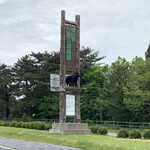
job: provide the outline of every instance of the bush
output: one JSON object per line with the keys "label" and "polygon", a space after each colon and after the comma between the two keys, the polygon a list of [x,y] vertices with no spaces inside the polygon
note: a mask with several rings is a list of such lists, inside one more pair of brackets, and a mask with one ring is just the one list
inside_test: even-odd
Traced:
{"label": "bush", "polygon": [[51,119],[49,123],[52,124],[53,123],[53,119],[52,121]]}
{"label": "bush", "polygon": [[45,123],[43,122],[35,122],[34,129],[40,130],[44,130],[45,128]]}
{"label": "bush", "polygon": [[150,129],[150,122],[148,125],[148,129]]}
{"label": "bush", "polygon": [[34,126],[35,122],[30,122],[29,124],[29,128],[32,129],[34,129]]}
{"label": "bush", "polygon": [[26,128],[29,128],[30,124],[30,122],[27,122],[26,124]]}
{"label": "bush", "polygon": [[45,123],[43,122],[30,122],[29,127],[31,129],[44,130],[45,128]]}
{"label": "bush", "polygon": [[16,126],[14,127],[21,128],[21,126],[23,122],[18,122],[14,125]]}
{"label": "bush", "polygon": [[102,135],[106,135],[108,132],[106,128],[107,127],[99,127],[97,133]]}
{"label": "bush", "polygon": [[94,124],[92,123],[94,122],[88,119],[86,119],[86,123],[90,125],[90,124]]}
{"label": "bush", "polygon": [[117,137],[121,138],[125,138],[129,137],[129,132],[128,131],[124,129],[120,129],[118,132]]}
{"label": "bush", "polygon": [[22,120],[23,122],[27,122],[28,120],[28,115],[25,113],[23,113]]}
{"label": "bush", "polygon": [[150,130],[145,130],[144,129],[143,134],[144,139],[150,139]]}
{"label": "bush", "polygon": [[11,127],[15,127],[16,123],[18,122],[16,121],[12,121],[10,124]]}
{"label": "bush", "polygon": [[27,128],[27,124],[28,123],[24,122],[21,124],[21,128]]}
{"label": "bush", "polygon": [[3,122],[2,125],[5,126],[9,126],[11,124],[8,122]]}
{"label": "bush", "polygon": [[140,131],[136,130],[132,130],[130,133],[130,138],[134,139],[138,139],[142,137]]}
{"label": "bush", "polygon": [[5,121],[0,121],[0,126],[2,126],[4,122]]}
{"label": "bush", "polygon": [[89,130],[90,128],[92,133],[97,133],[97,132],[99,128],[98,126],[91,126],[90,125]]}
{"label": "bush", "polygon": [[52,124],[45,123],[45,130],[48,130],[52,128]]}

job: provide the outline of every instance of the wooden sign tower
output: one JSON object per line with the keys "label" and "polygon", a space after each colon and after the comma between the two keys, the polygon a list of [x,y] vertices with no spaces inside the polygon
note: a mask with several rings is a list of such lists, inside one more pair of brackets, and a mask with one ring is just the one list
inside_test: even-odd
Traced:
{"label": "wooden sign tower", "polygon": [[[85,88],[81,88],[80,85],[80,79],[78,79],[77,84],[77,86],[69,86],[69,88],[66,84],[66,76],[72,74],[76,72],[80,73],[80,16],[78,15],[75,16],[75,22],[66,20],[65,17],[65,11],[61,11],[61,36],[60,57],[60,83],[59,90],[56,90],[57,91],[59,91],[59,98],[60,96],[59,103],[59,123],[54,123],[52,124],[52,128],[49,133],[71,134],[88,134],[92,132],[88,129],[88,124],[84,123],[80,123],[81,118],[80,111],[80,94],[81,92],[86,90]],[[74,119],[74,123],[66,123],[66,119],[67,117],[72,118]],[[50,88],[55,91],[54,87]],[[52,79],[53,81],[53,75],[52,77],[51,75]]]}
{"label": "wooden sign tower", "polygon": [[[66,117],[72,117],[74,118],[74,122],[76,123],[80,122],[80,92],[85,89],[80,88],[80,80],[78,80],[78,86],[76,87],[66,87],[65,76],[66,78],[66,72],[80,72],[80,16],[78,15],[76,15],[75,20],[75,22],[66,20],[65,17],[65,11],[61,11],[61,38],[60,57],[60,94],[59,115],[60,123],[62,123],[66,122]],[[66,94],[71,94],[75,95],[75,115],[73,116],[66,116]]]}

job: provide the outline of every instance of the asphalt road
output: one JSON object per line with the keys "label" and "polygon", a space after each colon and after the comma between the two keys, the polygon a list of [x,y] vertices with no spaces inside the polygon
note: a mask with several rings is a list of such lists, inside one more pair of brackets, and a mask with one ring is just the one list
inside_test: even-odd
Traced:
{"label": "asphalt road", "polygon": [[[18,150],[80,150],[80,149],[68,147],[57,145],[43,143],[35,142],[20,140],[9,138],[0,137],[0,145],[3,145],[8,147],[15,148]],[[0,150],[2,149],[0,146]]]}

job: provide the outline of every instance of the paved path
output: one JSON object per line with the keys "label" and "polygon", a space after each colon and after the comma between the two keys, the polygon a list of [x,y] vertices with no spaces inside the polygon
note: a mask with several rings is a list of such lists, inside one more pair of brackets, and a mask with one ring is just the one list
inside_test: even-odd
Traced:
{"label": "paved path", "polygon": [[17,148],[17,150],[79,150],[81,149],[67,147],[63,146],[54,145],[50,144],[35,142],[20,140],[8,138],[0,137],[0,145],[8,146],[9,147],[13,148]]}

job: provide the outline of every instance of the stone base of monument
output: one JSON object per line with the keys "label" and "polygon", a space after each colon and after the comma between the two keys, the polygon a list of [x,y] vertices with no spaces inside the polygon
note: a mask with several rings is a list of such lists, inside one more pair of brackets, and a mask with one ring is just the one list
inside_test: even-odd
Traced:
{"label": "stone base of monument", "polygon": [[53,123],[52,125],[52,129],[49,130],[50,133],[57,133],[65,135],[78,134],[90,134],[91,132],[90,128],[89,130],[88,128],[88,124],[84,123]]}

